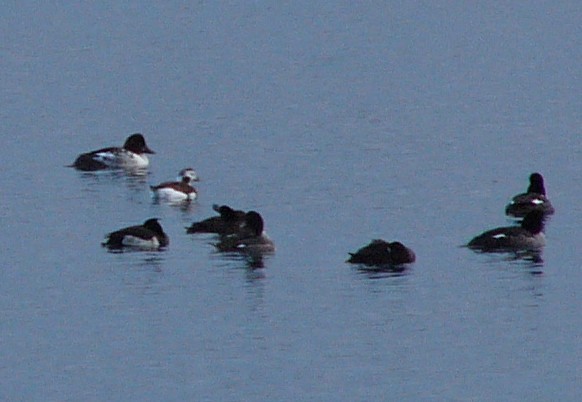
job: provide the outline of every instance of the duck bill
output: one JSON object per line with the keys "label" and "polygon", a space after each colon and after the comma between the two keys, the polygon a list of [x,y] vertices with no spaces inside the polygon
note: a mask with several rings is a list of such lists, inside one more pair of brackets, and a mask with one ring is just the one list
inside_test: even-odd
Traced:
{"label": "duck bill", "polygon": [[155,154],[155,152],[149,148],[150,147],[145,146],[142,151],[143,153],[150,154]]}

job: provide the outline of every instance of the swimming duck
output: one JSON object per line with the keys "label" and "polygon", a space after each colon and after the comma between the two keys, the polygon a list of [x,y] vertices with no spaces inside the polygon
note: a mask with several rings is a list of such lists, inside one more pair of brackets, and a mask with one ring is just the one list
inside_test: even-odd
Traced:
{"label": "swimming duck", "polygon": [[154,250],[165,247],[169,244],[169,239],[159,223],[157,219],[153,218],[145,221],[142,225],[138,225],[124,228],[110,233],[103,240],[102,245],[111,249],[120,249],[124,247],[130,247],[138,249],[150,250]]}
{"label": "swimming duck", "polygon": [[271,253],[275,251],[275,246],[273,242],[268,236],[264,230],[264,221],[261,215],[255,211],[250,211],[246,213],[243,224],[240,227],[239,231],[231,235],[223,236],[218,244],[215,245],[219,251],[234,252],[232,251],[244,252],[250,254],[254,254]]}
{"label": "swimming duck", "polygon": [[523,217],[533,210],[541,210],[546,215],[554,214],[554,208],[546,195],[543,176],[539,173],[532,173],[529,178],[530,184],[526,193],[519,194],[513,197],[510,203],[506,207],[505,211],[506,215],[517,217]]}
{"label": "swimming duck", "polygon": [[225,235],[237,233],[240,229],[240,226],[244,223],[246,214],[241,210],[235,210],[226,205],[221,205],[213,204],[213,210],[219,213],[219,216],[210,217],[202,221],[192,223],[192,225],[187,228],[187,233],[191,234],[194,233],[215,233]]}
{"label": "swimming duck", "polygon": [[522,250],[532,250],[541,249],[545,244],[545,237],[543,232],[544,226],[544,212],[540,210],[533,210],[525,216],[520,226],[501,227],[489,230],[473,238],[467,245],[470,248],[487,252],[498,252]]}
{"label": "swimming duck", "polygon": [[148,147],[142,134],[137,133],[128,137],[122,147],[112,147],[104,148],[86,153],[80,154],[70,166],[82,171],[96,171],[113,168],[140,169],[149,167],[149,160],[146,154],[152,154],[156,153]]}
{"label": "swimming duck", "polygon": [[350,253],[350,258],[345,262],[356,264],[363,264],[369,266],[398,265],[413,263],[416,259],[415,253],[409,248],[397,241],[393,242],[388,242],[381,239],[372,240],[368,245],[361,248],[354,253]]}
{"label": "swimming duck", "polygon": [[190,201],[196,199],[197,195],[197,190],[190,184],[197,176],[193,169],[188,169],[183,169],[179,174],[179,180],[171,182],[164,182],[158,185],[150,187],[154,197],[158,199],[173,202]]}

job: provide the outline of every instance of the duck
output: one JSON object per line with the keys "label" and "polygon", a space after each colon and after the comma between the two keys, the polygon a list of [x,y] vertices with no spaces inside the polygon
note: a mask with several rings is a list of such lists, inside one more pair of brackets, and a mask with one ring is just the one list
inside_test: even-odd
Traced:
{"label": "duck", "polygon": [[354,264],[362,264],[368,266],[394,266],[413,263],[416,261],[416,256],[414,252],[399,241],[389,242],[382,239],[374,239],[367,245],[361,248],[354,253],[349,253],[350,257],[346,262]]}
{"label": "duck", "polygon": [[176,179],[176,181],[181,181],[183,177],[189,177],[192,182],[200,180],[198,174],[193,168],[189,167],[181,170],[178,175]]}
{"label": "duck", "polygon": [[201,221],[192,223],[192,225],[185,229],[188,234],[201,233],[213,233],[221,235],[228,235],[236,233],[239,231],[241,226],[245,221],[246,213],[241,210],[236,210],[227,205],[222,205],[214,204],[212,208],[220,215],[218,216],[214,216]]}
{"label": "duck", "polygon": [[544,247],[545,243],[544,226],[544,212],[541,210],[533,210],[526,215],[519,226],[500,227],[486,231],[472,239],[466,246],[472,249],[487,252],[500,252],[526,250],[538,250]]}
{"label": "duck", "polygon": [[222,236],[220,242],[215,245],[219,251],[226,252],[243,252],[252,255],[257,255],[275,252],[275,247],[274,242],[270,239],[264,229],[264,221],[261,215],[255,211],[250,211],[245,214],[244,222],[240,227],[239,231],[231,235]]}
{"label": "duck", "polygon": [[142,225],[131,226],[109,233],[102,242],[102,245],[111,249],[121,249],[125,247],[147,250],[156,250],[168,246],[169,242],[169,238],[166,234],[156,218],[147,219]]}
{"label": "duck", "polygon": [[530,212],[534,210],[540,210],[546,215],[550,215],[555,212],[554,208],[546,195],[543,176],[539,173],[536,172],[531,174],[529,178],[530,184],[526,193],[519,194],[513,197],[510,203],[506,206],[505,211],[506,215],[521,218],[525,217]]}
{"label": "duck", "polygon": [[180,171],[177,181],[166,182],[150,187],[154,198],[173,202],[190,201],[197,198],[197,191],[191,184],[191,182],[196,180],[197,176],[194,170],[189,168]]}
{"label": "duck", "polygon": [[146,144],[144,136],[140,132],[129,136],[122,147],[109,147],[81,154],[76,159],[73,163],[69,166],[81,171],[97,171],[109,169],[123,168],[130,169],[143,169],[149,167],[149,160],[146,154],[156,154]]}

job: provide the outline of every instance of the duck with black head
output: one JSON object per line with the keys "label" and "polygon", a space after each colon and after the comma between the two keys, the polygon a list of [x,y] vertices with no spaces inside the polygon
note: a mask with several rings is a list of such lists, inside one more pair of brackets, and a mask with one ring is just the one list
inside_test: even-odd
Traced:
{"label": "duck with black head", "polygon": [[121,168],[130,169],[146,169],[149,165],[149,161],[147,154],[155,154],[146,144],[144,135],[137,133],[128,137],[122,147],[108,147],[85,153],[79,155],[73,163],[69,166],[82,171],[97,171],[109,169],[117,169]]}
{"label": "duck with black head", "polygon": [[250,254],[256,254],[271,253],[275,251],[275,245],[264,230],[264,221],[261,215],[255,211],[250,211],[245,214],[244,222],[236,233],[230,235],[222,236],[221,241],[215,245],[219,251],[230,252],[244,252]]}
{"label": "duck with black head", "polygon": [[168,246],[169,242],[169,238],[156,218],[152,218],[147,220],[141,225],[130,226],[110,233],[103,240],[102,245],[110,249],[119,250],[126,247],[143,250],[157,250]]}
{"label": "duck with black head", "polygon": [[532,173],[529,178],[529,186],[526,192],[514,196],[511,201],[506,207],[505,211],[506,215],[513,216],[519,218],[525,217],[530,212],[535,210],[542,211],[546,215],[552,215],[555,211],[551,203],[546,194],[546,190],[544,184],[544,177],[539,173]]}
{"label": "duck with black head", "polygon": [[519,226],[500,227],[486,231],[472,239],[467,245],[469,248],[485,252],[502,252],[526,250],[539,250],[544,247],[545,243],[544,226],[544,213],[540,210],[533,210],[527,214]]}

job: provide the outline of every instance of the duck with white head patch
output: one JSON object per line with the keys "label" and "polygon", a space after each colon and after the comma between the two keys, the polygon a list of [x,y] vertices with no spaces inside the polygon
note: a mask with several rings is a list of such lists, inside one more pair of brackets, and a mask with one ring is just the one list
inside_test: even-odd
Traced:
{"label": "duck with white head patch", "polygon": [[121,249],[125,247],[146,250],[156,250],[165,247],[169,244],[169,239],[156,218],[147,219],[142,225],[131,226],[109,233],[102,242],[102,245],[111,249]]}
{"label": "duck with white head patch", "polygon": [[520,226],[501,227],[486,231],[472,239],[467,245],[470,249],[479,250],[485,252],[501,252],[525,250],[540,250],[545,244],[545,237],[543,232],[544,226],[544,213],[539,210],[534,210],[526,215]]}
{"label": "duck with white head patch", "polygon": [[181,181],[183,177],[189,177],[191,182],[198,181],[200,180],[198,175],[197,174],[197,173],[193,168],[189,167],[190,168],[185,168],[180,171],[176,179],[176,181]]}
{"label": "duck with white head patch", "polygon": [[152,154],[156,153],[148,147],[142,134],[137,133],[128,137],[122,147],[112,147],[104,148],[79,155],[70,167],[83,171],[98,171],[108,169],[117,169],[121,168],[128,169],[143,169],[149,167],[149,160],[146,154]]}
{"label": "duck with white head patch", "polygon": [[543,177],[540,173],[532,173],[529,178],[530,184],[526,193],[519,194],[513,197],[510,203],[506,206],[505,213],[508,215],[520,218],[526,215],[530,212],[536,210],[542,211],[546,215],[553,214],[555,210],[547,196]]}
{"label": "duck with white head patch", "polygon": [[154,198],[171,202],[191,201],[197,198],[197,190],[190,183],[198,179],[195,171],[191,167],[180,171],[178,178],[178,181],[164,182],[155,186],[150,186]]}

